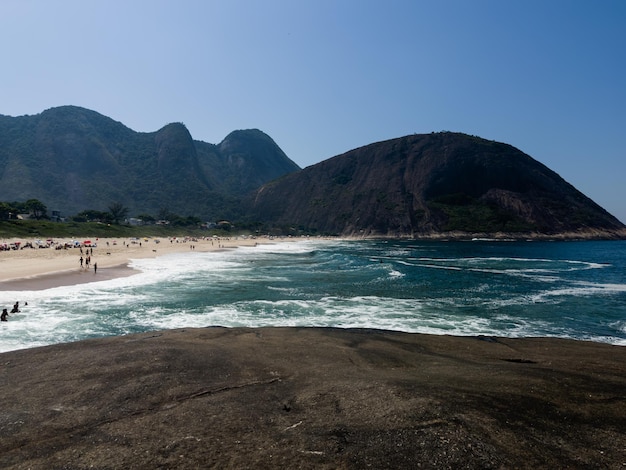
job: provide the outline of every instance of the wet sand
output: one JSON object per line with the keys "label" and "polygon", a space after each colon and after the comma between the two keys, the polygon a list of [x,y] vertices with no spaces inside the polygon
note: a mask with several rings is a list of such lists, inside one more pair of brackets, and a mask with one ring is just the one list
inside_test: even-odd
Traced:
{"label": "wet sand", "polygon": [[0,282],[0,291],[4,290],[13,291],[24,291],[43,290],[62,286],[77,285],[108,280],[118,278],[130,276],[138,272],[138,271],[126,265],[121,265],[104,268],[98,268],[97,273],[93,270],[79,269],[39,275]]}

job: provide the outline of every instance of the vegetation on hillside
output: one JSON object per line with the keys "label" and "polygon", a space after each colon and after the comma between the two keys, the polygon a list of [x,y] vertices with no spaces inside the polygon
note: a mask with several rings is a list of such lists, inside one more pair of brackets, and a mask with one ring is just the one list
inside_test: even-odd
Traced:
{"label": "vegetation on hillside", "polygon": [[155,132],[139,133],[97,112],[74,106],[62,106],[31,116],[12,117],[0,115],[0,185],[3,199],[18,200],[37,199],[44,202],[48,208],[67,216],[86,210],[104,211],[109,201],[123,201],[131,217],[143,213],[155,213],[163,208],[176,213],[190,214],[205,220],[232,219],[241,215],[241,200],[244,195],[273,179],[299,169],[269,136],[256,129],[236,131],[228,135],[221,144],[216,145],[194,140],[183,123],[172,123]]}
{"label": "vegetation on hillside", "polygon": [[434,217],[442,219],[442,227],[444,231],[479,232],[484,233],[507,232],[511,233],[536,231],[538,227],[534,224],[511,212],[503,209],[495,204],[481,201],[461,193],[439,196],[428,203],[428,207]]}
{"label": "vegetation on hillside", "polygon": [[47,221],[21,220],[13,220],[9,221],[0,221],[0,238],[32,238],[36,239],[57,238],[81,238],[86,237],[103,238],[108,237],[112,238],[133,237],[159,237],[192,236],[202,237],[215,235],[220,236],[231,236],[235,234],[243,234],[250,233],[243,229],[236,232],[229,226],[207,230],[194,226],[149,225],[139,226],[132,226],[124,224],[116,225],[97,222],[74,222],[60,223]]}
{"label": "vegetation on hillside", "polygon": [[[10,117],[0,115],[0,185],[3,199],[22,202],[0,202],[0,219],[9,222],[10,231],[19,227],[11,225],[18,215],[29,214],[30,222],[18,226],[43,233],[48,230],[135,230],[143,233],[162,220],[169,230],[196,230],[221,221],[252,233],[393,236],[428,236],[446,232],[487,233],[499,232],[556,234],[583,231],[609,237],[624,237],[626,227],[553,171],[512,146],[458,133],[446,132],[407,136],[367,145],[301,170],[289,159],[269,136],[256,129],[232,131],[219,145],[194,140],[182,122],[172,123],[153,133],[138,133],[94,111],[65,105],[34,116]],[[65,228],[46,226],[47,220],[67,223]],[[123,226],[136,222],[138,218],[145,224],[137,229]]]}
{"label": "vegetation on hillside", "polygon": [[265,185],[256,192],[250,213],[267,223],[315,228],[321,232],[361,236],[432,236],[451,232],[528,234],[591,233],[598,237],[617,238],[626,236],[626,227],[614,217],[564,180],[556,173],[512,146],[458,133],[438,133],[406,136],[361,147],[286,176]]}

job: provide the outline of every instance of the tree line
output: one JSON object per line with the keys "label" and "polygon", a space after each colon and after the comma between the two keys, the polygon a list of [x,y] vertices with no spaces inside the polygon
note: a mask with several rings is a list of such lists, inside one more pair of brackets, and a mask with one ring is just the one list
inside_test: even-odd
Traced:
{"label": "tree line", "polygon": [[0,202],[0,219],[3,220],[17,219],[19,214],[28,214],[32,217],[38,220],[49,218],[47,214],[47,207],[40,201],[36,199],[30,199],[24,202]]}
{"label": "tree line", "polygon": [[[0,202],[0,220],[7,220],[18,219],[18,215],[27,214],[32,218],[38,220],[50,220],[51,216],[46,205],[38,199],[30,199],[24,202]],[[127,221],[129,209],[119,202],[113,202],[107,207],[108,211],[90,210],[85,210],[75,215],[69,217],[66,219],[76,222],[97,222],[118,225]],[[161,209],[156,217],[149,214],[140,214],[135,218],[147,224],[155,223],[158,221],[167,221],[169,225],[182,226],[198,226],[203,222],[198,217],[192,216],[182,217],[173,213],[166,209]]]}

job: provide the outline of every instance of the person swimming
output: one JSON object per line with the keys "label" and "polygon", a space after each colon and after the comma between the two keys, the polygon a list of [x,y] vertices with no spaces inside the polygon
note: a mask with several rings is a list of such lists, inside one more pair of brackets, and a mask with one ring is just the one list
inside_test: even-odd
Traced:
{"label": "person swimming", "polygon": [[8,313],[6,308],[5,307],[0,315],[0,321],[8,321],[7,316],[8,318]]}

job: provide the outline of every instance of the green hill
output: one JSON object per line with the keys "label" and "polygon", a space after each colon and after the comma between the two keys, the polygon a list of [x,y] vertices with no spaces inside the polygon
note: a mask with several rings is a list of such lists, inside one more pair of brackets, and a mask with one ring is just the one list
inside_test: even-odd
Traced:
{"label": "green hill", "polygon": [[153,133],[140,133],[96,112],[75,106],[63,106],[47,110],[38,115],[14,117],[0,116],[0,186],[2,190],[1,201],[23,201],[34,198],[43,202],[48,208],[70,215],[86,210],[105,210],[113,202],[119,202],[130,209],[129,214],[156,214],[163,209],[185,216],[192,215],[208,220],[237,217],[240,210],[240,199],[246,193],[271,180],[299,169],[266,134],[258,130],[242,130],[233,132],[217,145],[194,140],[182,123],[172,123]]}

